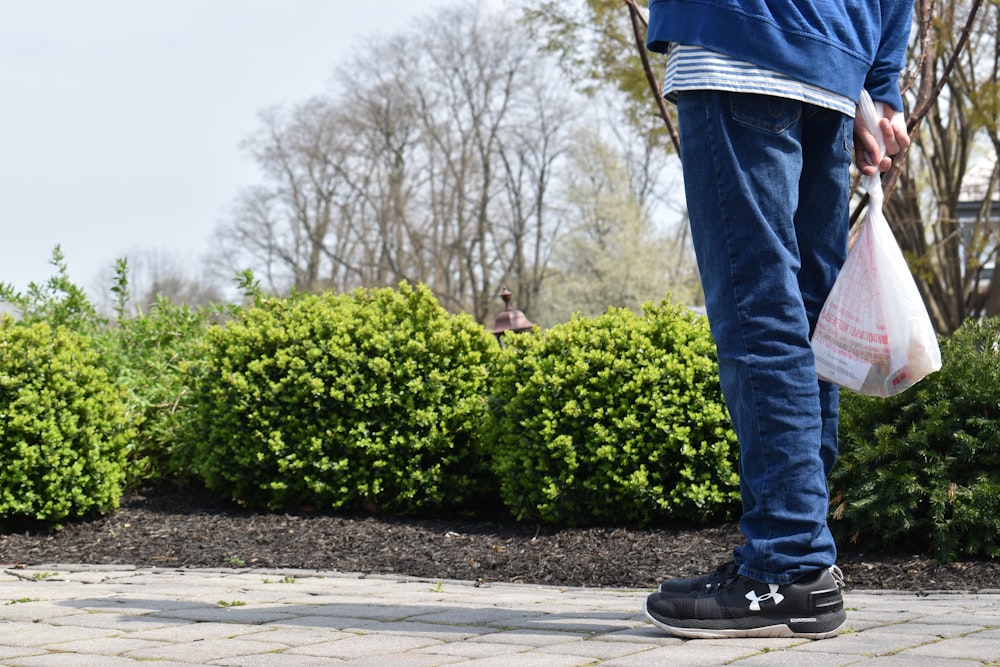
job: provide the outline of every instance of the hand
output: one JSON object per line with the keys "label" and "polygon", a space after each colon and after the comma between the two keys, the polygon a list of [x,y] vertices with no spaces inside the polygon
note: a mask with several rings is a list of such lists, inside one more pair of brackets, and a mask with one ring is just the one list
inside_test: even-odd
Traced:
{"label": "hand", "polygon": [[855,163],[862,174],[871,175],[888,171],[892,165],[891,156],[895,155],[908,147],[910,142],[902,112],[897,112],[885,105],[881,105],[884,110],[884,117],[879,120],[879,129],[882,134],[885,146],[885,154],[876,164],[873,158],[881,152],[876,138],[867,128],[859,113],[855,115],[854,128],[855,152]]}

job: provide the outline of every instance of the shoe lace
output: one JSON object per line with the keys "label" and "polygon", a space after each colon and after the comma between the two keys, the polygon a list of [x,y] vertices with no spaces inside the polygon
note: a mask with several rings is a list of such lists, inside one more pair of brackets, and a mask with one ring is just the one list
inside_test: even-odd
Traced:
{"label": "shoe lace", "polygon": [[[710,591],[728,586],[739,578],[739,568],[733,561],[720,566],[713,575],[713,579],[705,584],[705,590]],[[842,570],[836,565],[829,566],[829,571],[835,582],[838,589],[846,588],[846,582]]]}
{"label": "shoe lace", "polygon": [[738,577],[739,566],[732,560],[719,566],[714,573],[710,574],[710,579],[705,583],[704,590],[709,591],[723,587]]}
{"label": "shoe lace", "polygon": [[829,569],[830,573],[834,580],[838,588],[846,588],[846,582],[842,571],[837,565],[832,565]]}

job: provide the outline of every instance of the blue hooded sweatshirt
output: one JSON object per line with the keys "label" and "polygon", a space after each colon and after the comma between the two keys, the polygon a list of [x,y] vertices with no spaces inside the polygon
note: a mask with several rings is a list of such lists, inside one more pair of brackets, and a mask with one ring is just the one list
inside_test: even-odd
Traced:
{"label": "blue hooded sweatshirt", "polygon": [[670,42],[700,46],[783,74],[858,101],[862,87],[867,89],[874,100],[884,102],[896,110],[902,110],[898,78],[903,65],[912,22],[912,0],[649,0],[650,15],[647,45],[652,51],[665,52]]}

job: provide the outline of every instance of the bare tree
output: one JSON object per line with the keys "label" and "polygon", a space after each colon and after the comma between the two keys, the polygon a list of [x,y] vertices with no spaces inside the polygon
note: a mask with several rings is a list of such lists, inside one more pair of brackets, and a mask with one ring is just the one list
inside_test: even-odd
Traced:
{"label": "bare tree", "polygon": [[566,76],[589,99],[588,107],[596,117],[606,139],[613,139],[620,152],[631,189],[640,204],[658,224],[662,237],[664,255],[655,260],[667,273],[674,298],[693,304],[700,303],[702,298],[684,208],[684,199],[676,152],[678,141],[672,109],[661,96],[659,78],[666,63],[662,55],[648,53],[645,48],[645,29],[649,14],[632,0],[521,0],[524,21],[543,48],[557,55]]}
{"label": "bare tree", "polygon": [[[130,314],[147,311],[162,297],[175,304],[195,307],[222,303],[226,301],[225,291],[220,283],[210,275],[210,267],[206,265],[201,272],[192,272],[190,263],[178,254],[163,250],[136,248],[119,260],[119,265],[126,273],[125,277],[128,282],[128,298],[124,300]],[[109,314],[115,310],[123,295],[115,295],[113,288],[116,284],[116,267],[110,266],[101,274],[99,282],[100,289],[94,290],[100,296],[96,302],[98,309]]]}
{"label": "bare tree", "polygon": [[426,283],[449,310],[470,312],[482,322],[496,313],[498,293],[506,283],[519,292],[519,302],[531,301],[544,277],[555,223],[548,200],[549,185],[564,149],[571,113],[571,95],[553,75],[554,67],[531,44],[524,29],[504,15],[485,13],[477,4],[461,4],[432,15],[411,30],[365,48],[338,70],[332,94],[303,103],[289,112],[272,111],[262,117],[265,127],[246,144],[265,174],[265,184],[243,191],[237,201],[232,218],[219,229],[220,247],[226,249],[231,271],[249,267],[262,273],[273,290],[350,289],[354,287],[392,285],[401,280]]}
{"label": "bare tree", "polygon": [[340,233],[335,223],[349,204],[351,192],[341,177],[339,166],[346,154],[347,143],[339,109],[326,98],[317,97],[297,106],[289,115],[274,108],[262,114],[263,128],[244,143],[266,175],[267,184],[244,190],[237,199],[231,223],[216,231],[220,246],[232,271],[249,266],[261,273],[274,291],[292,289],[306,291],[343,286],[343,268],[327,260],[329,254],[341,252],[353,242]]}
{"label": "bare tree", "polygon": [[[544,304],[538,324],[548,325],[567,320],[574,313],[592,316],[602,313],[610,306],[625,307],[638,310],[644,302],[664,299],[671,287],[671,274],[664,260],[668,253],[668,237],[657,233],[639,195],[631,185],[628,175],[628,166],[621,152],[592,129],[581,129],[575,134],[567,168],[563,172],[560,184],[565,204],[565,222],[553,254],[552,269],[557,278],[544,283],[541,296]],[[689,295],[675,295],[685,300]]]}
{"label": "bare tree", "polygon": [[[949,335],[967,318],[1000,313],[983,286],[984,268],[995,262],[998,250],[997,208],[993,203],[997,178],[995,167],[1000,151],[997,114],[1000,96],[996,83],[1000,65],[1000,42],[996,39],[1000,12],[995,4],[984,6],[977,0],[939,3],[932,0],[920,0],[916,7],[917,32],[908,57],[913,66],[906,82],[912,142],[908,158],[884,180],[895,186],[886,204],[887,216],[913,272],[938,332]],[[996,279],[988,289],[998,290]],[[977,163],[986,166],[986,171],[976,169]]]}
{"label": "bare tree", "polygon": [[427,154],[426,203],[431,216],[426,233],[437,242],[427,245],[435,254],[426,261],[444,288],[438,291],[451,308],[467,310],[484,322],[497,307],[497,296],[504,283],[513,284],[522,310],[530,311],[530,301],[544,275],[544,264],[552,234],[545,197],[556,161],[563,150],[570,116],[567,100],[571,92],[551,76],[552,69],[537,51],[520,25],[498,15],[486,16],[472,5],[456,5],[420,25],[419,57],[411,59],[408,79],[427,83],[411,87],[417,102]]}
{"label": "bare tree", "polygon": [[[351,138],[348,151],[336,166],[338,176],[350,191],[350,205],[342,208],[337,231],[344,238],[353,239],[352,245],[328,248],[330,261],[342,265],[352,285],[385,285],[425,274],[414,260],[417,254],[411,250],[420,247],[421,240],[414,235],[419,208],[419,189],[421,150],[419,127],[412,102],[399,92],[407,86],[394,68],[367,71],[361,65],[353,79],[343,70],[340,75],[343,91],[343,128]],[[336,287],[342,289],[353,286],[345,283]]]}
{"label": "bare tree", "polygon": [[525,105],[515,110],[507,140],[501,145],[499,154],[502,177],[503,198],[500,203],[506,213],[502,216],[504,233],[496,238],[496,252],[504,271],[499,282],[509,286],[517,296],[519,308],[530,316],[534,312],[539,293],[549,273],[547,269],[560,229],[558,210],[551,193],[553,181],[565,164],[563,159],[572,142],[567,130],[571,122],[579,120],[579,113],[572,108],[572,97],[564,86],[553,80],[554,70],[546,67],[528,82]]}

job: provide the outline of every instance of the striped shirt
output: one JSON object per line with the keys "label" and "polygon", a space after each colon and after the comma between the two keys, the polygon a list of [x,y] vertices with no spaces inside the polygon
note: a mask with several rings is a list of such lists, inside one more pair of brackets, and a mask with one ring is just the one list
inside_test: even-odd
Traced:
{"label": "striped shirt", "polygon": [[676,102],[676,92],[683,90],[709,89],[743,93],[757,93],[792,99],[841,112],[850,117],[854,117],[856,102],[821,88],[797,81],[785,75],[696,46],[675,44],[670,47],[663,89],[666,98]]}

